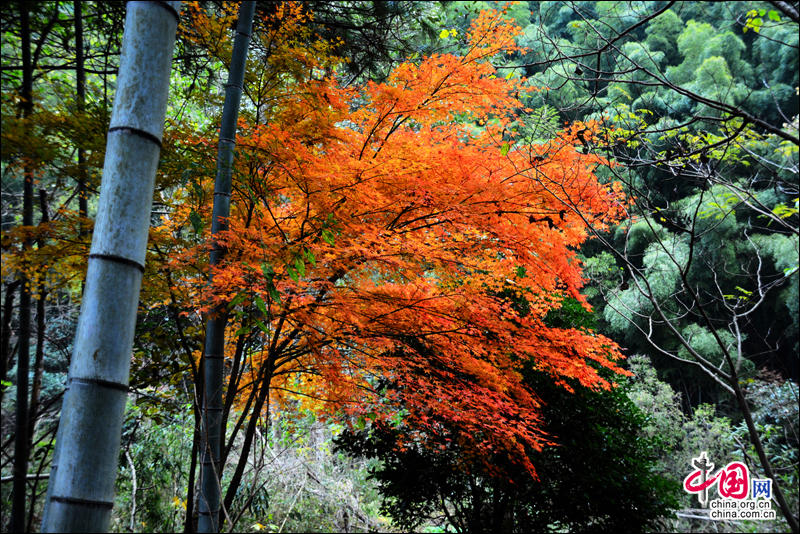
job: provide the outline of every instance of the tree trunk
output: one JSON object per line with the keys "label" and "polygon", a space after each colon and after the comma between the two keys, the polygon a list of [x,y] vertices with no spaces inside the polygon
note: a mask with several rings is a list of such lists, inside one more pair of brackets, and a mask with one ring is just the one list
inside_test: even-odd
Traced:
{"label": "tree trunk", "polygon": [[776,478],[769,459],[766,454],[757,429],[754,424],[751,413],[741,388],[738,375],[732,364],[732,359],[726,351],[725,355],[731,370],[731,385],[735,392],[736,399],[747,426],[751,442],[756,450],[760,462],[766,476],[773,481],[772,487],[775,499],[793,533],[800,531],[800,527],[792,509],[786,500],[777,478]]}
{"label": "tree trunk", "polygon": [[[227,320],[226,306],[220,305],[213,308],[207,325],[204,360],[205,372],[205,384],[201,468],[201,486],[198,509],[199,519],[198,532],[218,532],[221,486],[220,446],[224,432],[221,423],[223,409],[222,398],[224,359],[224,333]],[[255,5],[255,1],[243,1],[240,6],[237,26],[221,123],[212,219],[211,239],[214,240],[219,232],[227,230],[230,211],[231,185],[237,122]],[[220,263],[226,252],[214,242],[210,257],[210,284],[213,280],[213,268]]]}
{"label": "tree trunk", "polygon": [[130,364],[139,294],[143,275],[152,199],[166,112],[170,72],[181,2],[128,2],[116,97],[110,124],[97,219],[94,232],[84,296],[61,418],[42,526],[42,532],[101,532],[109,529],[129,379]]}
{"label": "tree trunk", "polygon": [[261,413],[265,404],[269,398],[269,394],[271,379],[274,371],[272,360],[267,363],[266,372],[259,375],[260,390],[250,417],[244,439],[239,461],[236,469],[231,479],[225,498],[225,506],[229,508],[232,504],[241,483],[245,468],[248,464],[247,459],[249,456],[255,434],[260,418]]}
{"label": "tree trunk", "polygon": [[[28,444],[29,450],[32,445],[40,403],[41,385],[43,375],[44,345],[46,325],[46,299],[47,295],[46,286],[43,281],[39,286],[39,293],[37,303],[37,340],[35,356],[33,382],[31,386],[28,423]],[[47,204],[47,194],[44,189],[40,189],[41,224],[46,224],[50,222]],[[40,250],[45,244],[45,238],[40,236],[37,246]]]}
{"label": "tree trunk", "polygon": [[[24,532],[26,507],[28,452],[28,394],[31,321],[31,291],[24,270],[20,276],[22,284],[20,299],[20,322],[17,358],[17,366],[14,477],[12,499],[11,528],[12,532]],[[32,110],[32,88],[33,82],[30,22],[28,8],[25,2],[19,2],[21,21],[21,32],[23,63],[22,107],[23,115],[28,117]],[[31,162],[27,161],[24,167],[23,210],[23,226],[33,227],[33,190],[34,174]],[[22,249],[27,252],[32,246],[31,239],[26,239]]]}
{"label": "tree trunk", "polygon": [[[202,399],[205,398],[204,391],[205,379],[204,381],[205,370],[201,365],[195,366],[192,362],[192,375],[196,382],[195,389],[195,396],[192,407],[194,417],[193,424],[193,433],[190,472],[187,486],[186,507],[186,516],[184,526],[184,534],[190,534],[196,532],[198,523],[195,511],[195,500],[199,497],[200,491],[196,479],[197,467],[200,451],[203,427],[202,416]],[[176,322],[180,319],[176,316]]]}
{"label": "tree trunk", "polygon": [[194,420],[194,428],[191,453],[191,457],[186,499],[186,515],[184,523],[184,534],[190,534],[195,532],[194,523],[194,497],[197,492],[195,481],[195,477],[199,452],[201,429],[201,420],[200,415],[196,413]]}
{"label": "tree trunk", "polygon": [[[74,4],[75,22],[76,56],[76,83],[77,103],[79,112],[82,113],[85,108],[85,83],[86,79],[84,65],[82,10],[82,4],[81,0],[75,0]],[[88,218],[88,201],[86,184],[85,179],[85,164],[86,164],[84,151],[79,139],[77,148],[78,162],[78,194],[79,216],[83,219]],[[80,237],[86,236],[87,231],[81,222],[80,229]]]}
{"label": "tree trunk", "polygon": [[[10,362],[12,353],[10,342],[11,336],[11,317],[13,309],[16,290],[21,284],[21,280],[15,280],[6,286],[6,292],[3,305],[2,326],[2,332],[0,335],[0,381],[6,382],[8,374],[8,366]],[[5,388],[0,385],[0,402],[4,396]]]}

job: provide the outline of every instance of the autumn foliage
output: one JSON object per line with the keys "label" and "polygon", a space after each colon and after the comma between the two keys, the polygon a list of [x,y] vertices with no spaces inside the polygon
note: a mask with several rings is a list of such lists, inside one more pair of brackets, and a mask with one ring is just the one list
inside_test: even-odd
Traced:
{"label": "autumn foliage", "polygon": [[[400,63],[384,83],[342,87],[336,75],[335,44],[316,40],[303,23],[312,15],[288,1],[260,23],[246,77],[249,100],[241,114],[229,231],[219,240],[228,253],[208,286],[208,258],[216,132],[174,119],[167,127],[158,190],[167,212],[153,228],[142,305],[178,307],[186,318],[209,312],[214,303],[228,303],[230,372],[227,397],[247,412],[269,391],[268,403],[302,402],[322,414],[351,414],[378,418],[402,416],[428,431],[438,432],[437,418],[455,422],[464,431],[453,438],[488,456],[502,450],[532,472],[525,448],[539,449],[549,439],[539,431],[539,399],[522,382],[520,371],[525,365],[549,373],[558,384],[570,378],[596,389],[610,386],[595,370],[603,366],[621,373],[618,348],[608,339],[587,330],[548,328],[542,318],[568,295],[583,302],[581,265],[575,253],[588,236],[585,220],[599,229],[621,217],[624,200],[615,185],[600,183],[592,171],[606,161],[578,151],[580,136],[592,135],[592,124],[572,125],[547,144],[530,144],[517,136],[513,121],[524,121],[527,110],[517,97],[529,89],[520,79],[496,72],[491,59],[520,50],[513,40],[520,30],[496,11],[483,12],[467,35],[467,54],[437,54]],[[227,62],[229,19],[207,17],[197,7],[189,7],[185,35]],[[381,394],[381,382],[392,382],[390,397]]]}
{"label": "autumn foliage", "polygon": [[[254,101],[242,120],[229,231],[220,239],[228,254],[209,287],[196,268],[207,254],[209,242],[186,239],[190,222],[201,238],[208,229],[212,195],[196,195],[190,186],[173,190],[173,211],[153,239],[164,246],[180,235],[187,247],[173,250],[163,269],[171,273],[173,295],[183,295],[186,314],[195,311],[199,300],[207,313],[213,303],[229,303],[231,354],[247,338],[244,372],[229,379],[240,406],[249,409],[254,398],[268,386],[273,403],[298,399],[321,413],[352,413],[377,418],[400,414],[431,431],[438,417],[457,422],[478,451],[505,451],[531,471],[524,447],[538,448],[548,440],[538,430],[539,400],[521,384],[519,369],[526,364],[549,373],[558,382],[573,377],[586,386],[609,387],[594,370],[597,365],[616,369],[617,347],[609,340],[586,330],[546,328],[542,318],[566,296],[578,297],[583,280],[576,250],[588,236],[582,217],[599,227],[620,217],[622,200],[619,190],[599,182],[592,172],[603,160],[577,152],[577,131],[586,136],[592,125],[574,126],[546,145],[530,145],[517,138],[511,120],[524,120],[525,110],[516,96],[527,89],[520,79],[498,75],[489,60],[516,51],[514,26],[494,11],[481,14],[468,34],[469,52],[465,55],[438,54],[400,64],[385,82],[345,88],[336,81],[333,48],[314,41],[298,22],[308,16],[291,4],[282,4],[260,45],[266,60],[251,62],[248,76]],[[213,148],[215,139],[183,133],[180,144]],[[378,395],[380,380],[393,382],[393,399]],[[210,190],[211,177],[194,179],[200,189]],[[525,314],[508,296],[526,300]]]}

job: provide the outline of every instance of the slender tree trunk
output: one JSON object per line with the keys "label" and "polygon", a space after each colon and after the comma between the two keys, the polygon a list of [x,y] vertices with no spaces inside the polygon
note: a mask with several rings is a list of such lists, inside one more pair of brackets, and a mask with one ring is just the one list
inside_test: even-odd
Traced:
{"label": "slender tree trunk", "polygon": [[[228,389],[223,406],[222,427],[227,429],[227,423],[229,419],[230,412],[237,395],[239,381],[241,374],[242,361],[245,356],[244,346],[247,335],[242,333],[238,338],[235,352],[233,358],[233,363],[230,376],[229,375]],[[221,442],[220,449],[220,465],[226,465],[228,456],[231,447]],[[235,430],[228,439],[231,440],[235,437]]]}
{"label": "slender tree trunk", "polygon": [[[47,294],[45,282],[39,284],[39,297],[37,303],[37,339],[34,368],[33,382],[31,387],[30,398],[28,439],[29,449],[32,443],[39,409],[42,378],[43,374],[45,333],[46,327],[46,300]],[[50,221],[47,203],[47,195],[45,189],[40,189],[41,224],[46,224]],[[38,239],[38,248],[41,249],[45,244],[44,236]]]}
{"label": "slender tree trunk", "polygon": [[57,432],[52,430],[52,437],[49,443],[46,447],[44,453],[40,455],[39,465],[35,475],[36,479],[33,483],[33,489],[31,501],[29,505],[27,525],[27,532],[33,532],[33,525],[35,508],[36,502],[40,496],[46,493],[46,487],[44,491],[38,491],[42,473],[45,468],[48,457],[48,452],[53,449],[54,444]]}
{"label": "slender tree trunk", "polygon": [[195,500],[199,495],[199,489],[195,479],[202,438],[203,425],[202,422],[202,408],[201,404],[204,397],[204,375],[205,371],[203,366],[196,366],[192,365],[193,376],[196,382],[195,389],[196,398],[193,404],[194,426],[192,445],[192,452],[189,479],[187,487],[186,508],[186,517],[184,527],[185,534],[189,534],[197,531],[197,525],[195,521]]}
{"label": "slender tree trunk", "polygon": [[[205,373],[205,384],[201,468],[201,486],[198,509],[199,519],[198,532],[218,532],[221,488],[220,444],[224,433],[221,423],[223,413],[222,396],[224,360],[224,333],[227,320],[226,305],[214,306],[207,325],[204,359]],[[227,230],[230,211],[231,185],[237,122],[255,5],[255,1],[243,1],[240,6],[237,26],[221,123],[212,219],[212,241],[221,232]],[[219,264],[226,252],[214,242],[210,258],[210,284],[213,280],[213,268]]]}
{"label": "slender tree trunk", "polygon": [[[14,468],[15,477],[13,495],[12,518],[12,529],[15,533],[24,531],[24,522],[27,463],[28,408],[31,322],[31,291],[24,273],[20,299],[20,322],[17,358],[16,423],[16,436]],[[32,226],[32,216],[26,214],[28,210],[28,192],[30,188],[32,197],[33,170],[26,164],[25,177],[25,206],[23,210],[23,226]],[[26,242],[24,248],[30,248],[30,244]]]}
{"label": "slender tree trunk", "polygon": [[[4,382],[7,381],[8,373],[8,365],[11,359],[11,348],[10,344],[11,334],[11,318],[13,310],[16,290],[21,284],[21,280],[15,280],[6,286],[6,292],[3,305],[2,328],[2,332],[0,335],[0,380]],[[3,399],[5,390],[1,385],[0,388],[0,402]]]}
{"label": "slender tree trunk", "polygon": [[41,284],[37,306],[36,318],[37,326],[37,332],[36,336],[37,340],[33,374],[33,381],[31,385],[30,392],[28,435],[28,441],[29,445],[32,443],[40,404],[41,386],[43,372],[44,344],[46,324],[46,312],[45,307],[47,294],[44,284]]}
{"label": "slender tree trunk", "polygon": [[[25,520],[27,484],[26,480],[28,461],[28,399],[31,315],[31,289],[28,284],[26,272],[22,271],[21,278],[19,348],[17,354],[16,416],[13,496],[11,520],[11,529],[15,532],[23,532],[25,528]],[[25,2],[19,2],[21,21],[21,29],[23,64],[22,107],[24,116],[29,116],[32,111],[32,70],[30,22],[28,8]],[[33,207],[34,199],[33,186],[34,176],[32,162],[28,160],[24,166],[23,209],[23,226],[33,227]],[[26,239],[22,250],[29,251],[32,246],[31,239]]]}
{"label": "slender tree trunk", "polygon": [[792,509],[786,500],[782,490],[776,478],[770,462],[763,447],[758,431],[754,424],[750,410],[748,406],[740,385],[738,375],[733,365],[732,359],[726,351],[726,356],[731,373],[731,378],[730,383],[735,392],[736,399],[740,409],[744,417],[750,436],[750,440],[754,447],[767,477],[773,481],[772,485],[773,489],[774,497],[778,504],[792,531],[797,534],[800,530],[800,527]]}
{"label": "slender tree trunk", "polygon": [[69,390],[64,400],[42,527],[42,532],[99,532],[108,530],[113,503],[122,425],[127,397],[131,355],[140,287],[143,273],[153,192],[166,111],[172,55],[182,2],[128,2],[116,95],[109,129],[101,192],[81,313],[77,330],[68,382]]}
{"label": "slender tree trunk", "polygon": [[[74,4],[75,22],[76,56],[76,83],[77,103],[79,112],[83,112],[85,108],[85,85],[86,79],[84,65],[82,10],[82,4],[81,0],[75,0]],[[78,193],[79,215],[82,219],[88,218],[88,204],[87,191],[85,179],[85,154],[80,140],[78,140],[77,152],[78,156]],[[80,235],[85,236],[87,231],[81,222],[80,229]]]}
{"label": "slender tree trunk", "polygon": [[192,443],[190,469],[189,474],[189,478],[187,486],[186,505],[186,515],[184,525],[184,534],[190,534],[195,532],[194,523],[194,500],[197,489],[195,486],[195,477],[200,444],[201,420],[200,416],[196,413],[194,419],[194,430]]}
{"label": "slender tree trunk", "polygon": [[224,503],[227,509],[231,506],[241,483],[245,468],[248,464],[247,459],[248,458],[263,407],[268,402],[271,379],[274,371],[273,367],[273,362],[269,360],[266,371],[260,378],[261,388],[250,417],[245,435],[239,462],[235,471],[232,477],[226,494]]}

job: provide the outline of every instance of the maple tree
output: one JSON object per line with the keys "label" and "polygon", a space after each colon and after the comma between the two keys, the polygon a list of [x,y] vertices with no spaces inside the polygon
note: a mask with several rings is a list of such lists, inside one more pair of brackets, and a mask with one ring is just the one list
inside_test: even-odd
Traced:
{"label": "maple tree", "polygon": [[[140,302],[140,324],[133,355],[133,386],[164,380],[175,386],[188,370],[196,385],[202,383],[202,323],[215,307],[226,310],[226,377],[222,429],[235,417],[220,454],[223,470],[236,440],[245,436],[224,505],[228,509],[241,485],[257,427],[273,402],[287,407],[301,403],[319,413],[384,418],[400,408],[377,392],[381,377],[402,385],[404,417],[416,426],[437,431],[436,419],[454,420],[473,441],[480,461],[487,462],[494,451],[503,451],[533,473],[525,451],[543,445],[549,439],[540,429],[540,399],[523,381],[519,370],[526,364],[550,375],[564,387],[571,380],[594,389],[611,386],[588,362],[620,372],[617,346],[607,338],[580,328],[550,328],[542,320],[568,296],[587,304],[579,292],[583,282],[577,250],[587,237],[587,224],[601,230],[622,216],[625,201],[616,185],[600,183],[592,171],[606,160],[576,150],[595,127],[592,123],[572,125],[547,144],[527,144],[513,129],[528,114],[518,95],[530,90],[521,79],[497,74],[491,62],[521,50],[513,41],[520,31],[497,11],[483,13],[463,39],[467,52],[410,58],[395,68],[384,83],[342,86],[336,42],[320,41],[308,27],[312,16],[297,3],[284,2],[256,21],[252,54],[245,77],[246,100],[240,115],[229,227],[216,241],[210,238],[216,135],[213,124],[172,116],[167,126],[156,188],[163,216],[153,218]],[[85,268],[81,255],[91,223],[77,213],[62,208],[50,223],[16,228],[4,234],[4,275],[28,269],[54,288],[70,286],[75,303],[81,300],[76,284]],[[80,145],[90,150],[88,168],[98,167],[103,155],[103,111],[87,102],[85,114],[37,113],[37,127],[64,141],[51,150]],[[187,2],[188,23],[181,27],[180,41],[200,47],[223,66],[229,65],[235,5],[224,4],[222,15],[212,16]],[[208,250],[217,244],[225,248],[225,260],[212,269],[208,266]],[[17,246],[28,237],[47,236],[32,255]],[[524,296],[530,308],[523,314],[500,293]],[[195,446],[201,439],[198,398],[195,403]],[[24,120],[9,138],[23,144]],[[204,94],[202,105],[216,105],[214,98]],[[42,151],[54,145],[42,135]],[[57,159],[43,151],[40,161]],[[162,326],[149,329],[156,318]]]}
{"label": "maple tree", "polygon": [[[171,273],[169,305],[177,298],[191,316],[199,299],[204,313],[222,303],[229,320],[226,350],[229,366],[224,421],[236,406],[242,413],[227,441],[229,446],[245,426],[241,458],[225,500],[228,506],[237,491],[258,420],[271,403],[302,403],[323,414],[354,413],[379,399],[374,389],[381,376],[403,384],[405,417],[426,428],[436,427],[430,413],[459,423],[487,459],[492,450],[503,450],[532,473],[524,447],[538,448],[548,440],[539,429],[539,399],[521,382],[520,367],[528,361],[566,387],[569,379],[593,388],[611,387],[588,362],[623,373],[616,362],[620,355],[614,342],[586,330],[548,328],[542,318],[568,295],[586,303],[579,291],[583,281],[576,251],[588,235],[585,221],[600,229],[621,215],[624,200],[617,186],[600,183],[592,171],[605,160],[577,152],[578,137],[591,133],[593,124],[574,125],[547,144],[526,144],[517,138],[510,121],[524,108],[516,96],[527,88],[516,78],[498,76],[490,60],[518,50],[513,40],[520,30],[495,10],[483,13],[466,36],[470,51],[463,55],[441,54],[406,61],[393,70],[385,83],[343,88],[332,74],[337,66],[330,43],[310,40],[301,23],[308,15],[289,2],[278,8],[279,28],[260,37],[265,57],[248,67],[250,105],[241,114],[228,230],[218,235],[227,255],[213,271],[213,283],[200,274],[209,245],[206,232],[211,203],[208,179],[200,176],[194,186],[174,187],[170,210],[152,240],[165,248],[181,231],[186,248],[175,246],[161,270]],[[175,128],[185,146],[210,147],[214,142],[187,129]],[[523,295],[530,305],[523,316],[499,292]],[[186,235],[190,221],[201,239]]]}

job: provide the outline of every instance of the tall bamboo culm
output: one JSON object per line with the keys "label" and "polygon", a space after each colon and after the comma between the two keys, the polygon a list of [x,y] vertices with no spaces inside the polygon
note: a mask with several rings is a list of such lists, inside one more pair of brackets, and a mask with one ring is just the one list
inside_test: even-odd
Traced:
{"label": "tall bamboo culm", "polygon": [[[198,531],[204,533],[219,532],[220,520],[221,480],[220,449],[224,430],[221,423],[223,410],[222,395],[224,360],[224,336],[227,319],[226,305],[217,305],[211,311],[206,330],[204,358],[205,380],[203,407],[203,425],[200,491],[198,502]],[[215,240],[219,232],[227,230],[230,213],[232,172],[236,142],[236,129],[243,86],[247,55],[251,36],[255,5],[255,1],[243,1],[240,6],[221,122],[212,216],[211,239]],[[219,264],[225,253],[224,249],[214,243],[210,256],[210,269]],[[209,278],[211,283],[213,279],[213,270]]]}
{"label": "tall bamboo culm", "polygon": [[42,532],[105,532],[110,527],[121,435],[128,390],[131,354],[139,295],[143,273],[156,171],[160,155],[176,32],[180,17],[181,2],[128,2],[117,87],[108,135],[98,211],[90,254],[85,289],[59,427],[56,450],[50,476]]}

